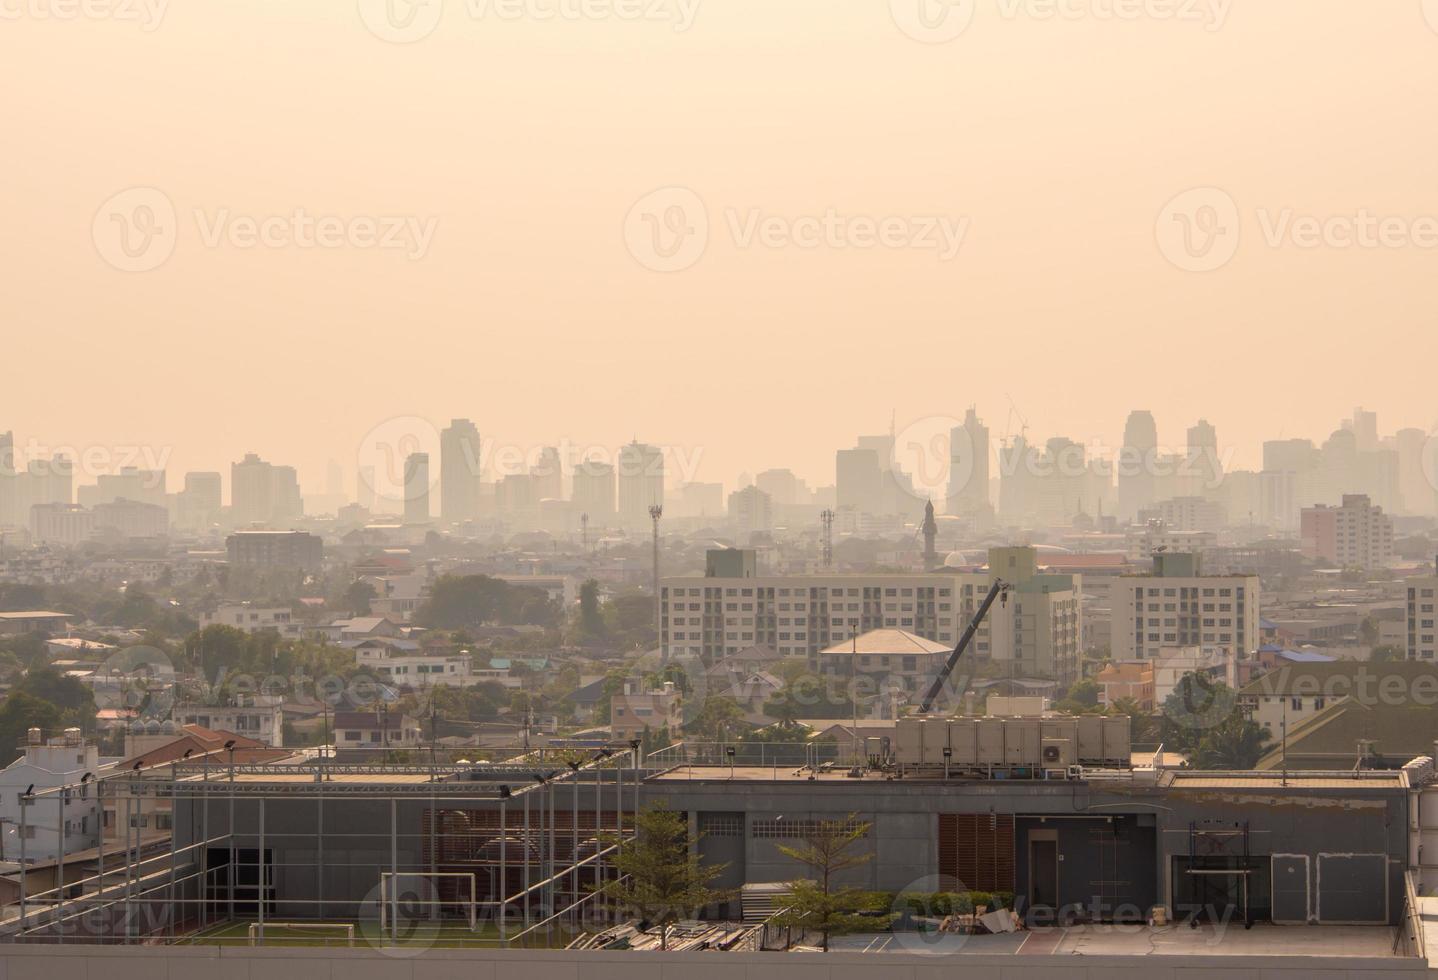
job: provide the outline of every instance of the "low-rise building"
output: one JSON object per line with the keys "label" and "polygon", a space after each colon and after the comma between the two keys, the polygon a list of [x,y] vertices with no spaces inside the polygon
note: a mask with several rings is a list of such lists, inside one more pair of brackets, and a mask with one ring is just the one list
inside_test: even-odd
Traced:
{"label": "low-rise building", "polygon": [[623,692],[613,696],[611,700],[611,736],[614,741],[621,742],[641,738],[647,733],[658,733],[665,730],[677,736],[682,726],[681,695],[672,682],[665,682],[659,690],[643,690],[640,681],[628,678]]}
{"label": "low-rise building", "polygon": [[200,620],[201,626],[225,625],[249,633],[265,631],[274,631],[287,638],[298,638],[303,632],[303,625],[294,619],[292,610],[288,607],[271,607],[255,606],[248,603],[223,605],[213,610],[201,613]]}

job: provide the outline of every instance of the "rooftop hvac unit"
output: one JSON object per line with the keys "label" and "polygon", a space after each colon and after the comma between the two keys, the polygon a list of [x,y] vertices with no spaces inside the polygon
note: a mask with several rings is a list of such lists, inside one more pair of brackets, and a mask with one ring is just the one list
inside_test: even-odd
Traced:
{"label": "rooftop hvac unit", "polygon": [[1043,740],[1041,758],[1043,767],[1055,769],[1060,768],[1066,769],[1075,764],[1074,751],[1074,743],[1068,739],[1058,739],[1050,738]]}

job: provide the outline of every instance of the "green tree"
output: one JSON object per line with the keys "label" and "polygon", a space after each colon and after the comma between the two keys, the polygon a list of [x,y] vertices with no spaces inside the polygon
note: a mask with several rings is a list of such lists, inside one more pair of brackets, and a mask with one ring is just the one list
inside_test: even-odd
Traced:
{"label": "green tree", "polygon": [[43,732],[54,733],[64,725],[60,710],[55,705],[19,690],[10,693],[0,705],[0,764],[9,765],[19,754],[19,746],[24,742],[27,731],[31,728],[39,728]]}
{"label": "green tree", "polygon": [[82,682],[51,667],[31,669],[14,689],[51,704],[63,714],[84,722],[85,728],[93,723],[96,707],[91,689]]}
{"label": "green tree", "polygon": [[602,637],[606,632],[606,626],[600,604],[600,583],[592,578],[587,580],[581,585],[579,597],[579,624],[582,632],[591,637]]}
{"label": "green tree", "polygon": [[703,702],[699,710],[691,721],[686,724],[687,731],[699,741],[722,742],[733,740],[739,733],[743,722],[743,712],[735,702],[727,698],[716,696],[708,696]]}
{"label": "green tree", "polygon": [[1200,769],[1251,770],[1268,749],[1267,732],[1262,726],[1240,714],[1235,713],[1213,728],[1204,733],[1198,744],[1194,757],[1194,764]]}
{"label": "green tree", "polygon": [[800,845],[778,845],[778,851],[807,868],[810,877],[789,882],[791,893],[788,910],[781,918],[781,923],[820,931],[822,951],[829,951],[830,937],[873,928],[878,924],[873,917],[860,915],[861,911],[869,906],[868,894],[856,887],[839,885],[837,879],[844,871],[864,865],[872,859],[872,853],[858,848],[872,827],[851,813],[845,820],[818,820]]}
{"label": "green tree", "polygon": [[373,585],[367,581],[360,579],[354,582],[346,589],[342,602],[352,615],[359,617],[371,615],[371,602],[377,597],[377,593]]}
{"label": "green tree", "polygon": [[1406,653],[1402,648],[1392,645],[1381,645],[1373,648],[1370,653],[1369,661],[1374,663],[1400,661],[1406,659]]}
{"label": "green tree", "polygon": [[1166,749],[1193,756],[1205,734],[1239,712],[1235,695],[1229,687],[1204,673],[1192,672],[1179,679],[1173,691],[1164,701],[1160,727],[1161,739]]}
{"label": "green tree", "polygon": [[619,846],[612,862],[620,877],[600,888],[601,893],[629,910],[647,927],[659,926],[661,949],[667,949],[668,925],[682,918],[692,918],[704,907],[727,899],[729,893],[710,887],[728,865],[702,865],[696,849],[691,848],[685,818],[660,799],[639,812],[634,838],[624,840],[610,834],[605,843]]}

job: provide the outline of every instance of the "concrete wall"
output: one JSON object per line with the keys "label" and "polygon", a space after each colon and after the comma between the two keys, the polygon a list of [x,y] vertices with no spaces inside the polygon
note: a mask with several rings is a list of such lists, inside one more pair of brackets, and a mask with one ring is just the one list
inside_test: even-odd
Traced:
{"label": "concrete wall", "polygon": [[6,980],[145,980],[213,977],[222,980],[498,980],[522,974],[528,980],[868,980],[880,976],[887,980],[1219,980],[1369,980],[1376,977],[1428,977],[1427,963],[1414,959],[1371,959],[1352,957],[1201,957],[1154,955],[1139,957],[1079,956],[916,956],[893,954],[572,953],[541,951],[466,951],[432,950],[411,957],[391,956],[371,949],[268,949],[241,947],[6,946],[0,954],[0,975]]}

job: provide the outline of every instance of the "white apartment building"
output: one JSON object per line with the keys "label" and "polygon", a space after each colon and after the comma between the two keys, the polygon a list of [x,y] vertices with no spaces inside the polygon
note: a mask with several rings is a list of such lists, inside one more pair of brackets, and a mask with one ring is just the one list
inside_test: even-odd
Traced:
{"label": "white apartment building", "polygon": [[1434,661],[1438,651],[1438,628],[1434,628],[1438,618],[1434,608],[1438,605],[1438,574],[1430,576],[1411,578],[1406,581],[1406,622],[1407,636],[1406,647],[1407,659],[1413,661]]}
{"label": "white apartment building", "polygon": [[223,605],[212,611],[202,613],[200,618],[201,626],[224,625],[249,633],[272,630],[287,638],[299,638],[303,631],[303,625],[293,619],[292,610],[288,607],[265,607],[253,606],[248,603]]}
{"label": "white apartment building", "polygon": [[[97,747],[86,742],[76,727],[45,741],[39,729],[29,729],[23,755],[0,772],[0,856],[5,861],[19,861],[22,847],[26,863],[57,859],[60,855],[62,826],[65,853],[71,854],[98,846],[102,820],[93,779],[84,779],[86,774],[102,775]],[[21,795],[33,784],[35,794],[60,787],[70,787],[62,793],[42,795],[31,803],[21,804]],[[21,805],[25,807],[22,831]]]}
{"label": "white apartment building", "polygon": [[1379,507],[1373,506],[1368,495],[1345,494],[1339,507],[1320,505],[1302,510],[1300,526],[1303,551],[1306,558],[1330,562],[1342,568],[1370,569],[1383,567],[1393,556],[1393,520]]}
{"label": "white apartment building", "polygon": [[382,637],[361,642],[354,647],[356,665],[363,669],[373,672],[377,679],[390,682],[403,687],[429,687],[438,685],[462,687],[475,683],[471,661],[467,655],[425,655],[408,652]]}
{"label": "white apartment building", "polygon": [[1075,576],[1039,574],[1033,548],[993,549],[989,572],[912,575],[764,576],[746,578],[672,577],[661,581],[661,641],[667,656],[697,656],[711,662],[756,645],[766,645],[783,656],[805,657],[815,662],[821,651],[854,636],[885,629],[897,629],[952,648],[988,592],[994,574],[1013,585],[1008,602],[995,605],[974,639],[973,657],[1014,663],[1015,671],[1029,676],[1070,678],[1077,669],[1081,632],[1080,586]]}
{"label": "white apartment building", "polygon": [[172,711],[172,717],[177,725],[195,725],[215,731],[228,732],[254,739],[274,748],[283,748],[283,715],[280,698],[268,696],[243,699],[251,703],[238,705],[216,706],[177,704]]}
{"label": "white apartment building", "polygon": [[1168,553],[1155,556],[1155,575],[1121,577],[1112,589],[1112,658],[1118,662],[1158,658],[1167,647],[1197,647],[1205,651],[1218,651],[1231,658],[1245,657],[1259,646],[1260,579],[1256,576],[1203,576],[1197,555]]}

